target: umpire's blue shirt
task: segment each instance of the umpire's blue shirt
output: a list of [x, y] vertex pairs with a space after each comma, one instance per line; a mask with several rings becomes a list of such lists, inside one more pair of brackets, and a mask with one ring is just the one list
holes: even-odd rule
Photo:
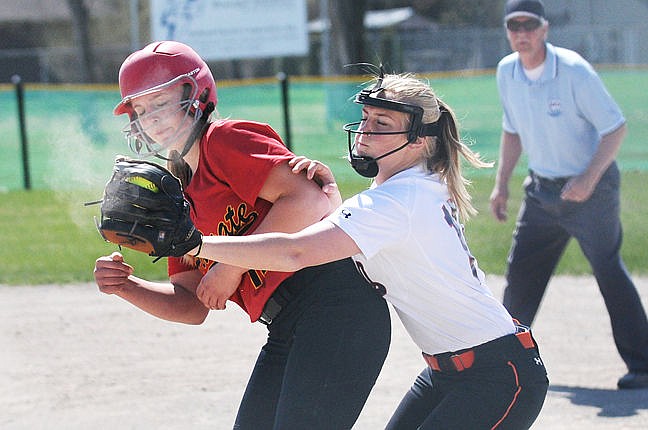
[[551, 178], [577, 175], [585, 171], [598, 147], [600, 137], [614, 131], [625, 122], [622, 112], [607, 90], [592, 66], [576, 52], [546, 43], [545, 69], [537, 81], [530, 81], [525, 74], [517, 52], [508, 55], [499, 62], [497, 69], [497, 83], [503, 110], [503, 130], [520, 136], [522, 146], [527, 155], [529, 168], [541, 176]]

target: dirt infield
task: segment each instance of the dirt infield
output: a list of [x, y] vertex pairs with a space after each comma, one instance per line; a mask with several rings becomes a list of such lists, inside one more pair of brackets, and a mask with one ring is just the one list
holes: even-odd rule
[[[259, 324], [251, 324], [234, 304], [224, 311], [214, 311], [203, 326], [188, 326], [161, 321], [147, 315], [119, 299], [101, 294], [93, 284], [22, 287], [0, 286], [0, 370], [0, 429], [94, 429], [231, 429], [238, 404], [257, 353], [264, 340], [265, 328]], [[626, 371], [613, 345], [607, 314], [593, 278], [558, 277], [552, 281], [534, 328], [548, 370], [551, 383], [545, 406], [533, 429], [615, 429], [648, 429], [648, 390], [616, 391], [616, 380]], [[382, 373], [354, 429], [369, 430], [382, 428], [403, 394], [423, 366], [420, 354], [395, 317], [392, 346]], [[644, 304], [648, 308], [648, 276], [635, 279]], [[501, 298], [502, 278], [491, 277], [489, 283], [495, 294]]]

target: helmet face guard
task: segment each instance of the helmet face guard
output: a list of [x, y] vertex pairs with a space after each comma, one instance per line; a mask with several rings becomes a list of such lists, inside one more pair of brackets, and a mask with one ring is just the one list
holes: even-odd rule
[[[182, 75], [170, 81], [124, 98], [122, 102], [131, 106], [134, 99], [168, 89], [180, 85], [184, 86], [183, 97], [175, 103], [171, 103], [159, 109], [139, 115], [131, 108], [129, 115], [131, 120], [127, 126], [123, 129], [129, 148], [141, 157], [146, 157], [154, 155], [159, 155], [175, 144], [180, 139], [187, 139], [190, 134], [202, 116], [202, 112], [199, 107], [199, 103], [196, 98], [198, 90], [195, 79], [188, 75]], [[157, 141], [151, 138], [156, 127], [164, 127], [166, 119], [175, 115], [184, 111], [184, 116], [173, 134], [163, 141]], [[146, 129], [143, 124], [144, 120], [152, 117], [160, 118], [155, 122], [151, 121]]]
[[[439, 131], [438, 122], [422, 124], [423, 108], [419, 106], [388, 99], [380, 96], [386, 90], [382, 86], [384, 75], [384, 71], [381, 65], [380, 74], [375, 85], [371, 88], [364, 89], [355, 96], [354, 103], [406, 113], [410, 116], [410, 125], [408, 130], [384, 132], [364, 131], [359, 130], [362, 121], [345, 124], [342, 129], [347, 132], [349, 161], [356, 172], [365, 177], [375, 177], [378, 173], [377, 161], [400, 150], [420, 137], [425, 136], [438, 136]], [[354, 154], [355, 146], [355, 135], [386, 135], [407, 134], [407, 140], [403, 145], [376, 158]]]

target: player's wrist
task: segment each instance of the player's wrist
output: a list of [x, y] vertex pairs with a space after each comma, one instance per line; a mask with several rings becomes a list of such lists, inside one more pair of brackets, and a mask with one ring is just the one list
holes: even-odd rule
[[202, 251], [202, 247], [203, 241], [201, 236], [200, 241], [196, 247], [189, 250], [187, 253], [190, 256], [196, 258], [200, 256], [200, 251]]
[[203, 241], [201, 240], [199, 244], [194, 248], [188, 252], [188, 255], [195, 258], [199, 257], [200, 253], [202, 250]]

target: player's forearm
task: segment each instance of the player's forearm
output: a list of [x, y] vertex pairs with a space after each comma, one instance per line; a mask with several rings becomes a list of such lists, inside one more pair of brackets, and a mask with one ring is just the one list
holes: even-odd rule
[[[246, 236], [205, 236], [198, 255], [203, 258], [231, 265], [253, 269], [289, 272], [297, 271], [303, 267], [300, 262], [300, 250], [286, 233], [265, 233]], [[189, 252], [192, 256], [199, 249]]]
[[306, 175], [295, 175], [289, 165], [285, 163], [275, 167], [271, 171], [259, 193], [259, 197], [273, 203], [272, 207], [263, 219], [255, 229], [253, 233], [281, 232], [292, 233], [300, 230], [321, 220], [330, 210], [330, 204], [328, 198], [316, 183], [306, 178]]
[[[204, 236], [202, 250], [198, 256], [223, 264], [232, 266], [232, 270], [240, 269], [244, 273], [249, 269], [291, 272], [298, 270], [310, 264], [300, 262], [300, 254], [295, 247], [295, 243], [287, 241], [287, 236], [273, 237], [272, 233], [295, 233], [319, 221], [330, 211], [327, 199], [322, 192], [318, 192], [317, 198], [311, 198], [291, 196], [282, 197], [275, 201], [271, 209], [251, 235], [245, 236], [227, 236], [224, 241], [222, 236]], [[198, 248], [187, 253], [195, 257]], [[262, 241], [256, 236], [270, 234]], [[254, 235], [254, 240], [247, 239]]]
[[129, 276], [130, 288], [124, 288], [116, 294], [133, 305], [150, 314], [161, 319], [176, 322], [188, 324], [202, 324], [208, 313], [208, 309], [205, 308], [192, 293], [181, 287], [170, 283], [160, 283], [148, 281], [131, 275]]
[[[200, 248], [199, 256], [207, 259], [237, 266], [276, 271], [291, 272], [310, 266], [318, 265], [342, 259], [361, 252], [354, 241], [339, 228], [325, 219], [295, 234], [277, 233], [254, 234], [247, 236], [209, 236], [203, 238], [203, 243]], [[198, 252], [197, 248], [189, 252], [193, 255]]]
[[307, 196], [289, 195], [281, 197], [274, 202], [272, 207], [266, 216], [254, 231], [254, 234], [274, 232], [281, 232], [292, 233], [297, 232], [321, 220], [330, 210], [328, 199], [323, 192], [317, 189], [317, 192]]

